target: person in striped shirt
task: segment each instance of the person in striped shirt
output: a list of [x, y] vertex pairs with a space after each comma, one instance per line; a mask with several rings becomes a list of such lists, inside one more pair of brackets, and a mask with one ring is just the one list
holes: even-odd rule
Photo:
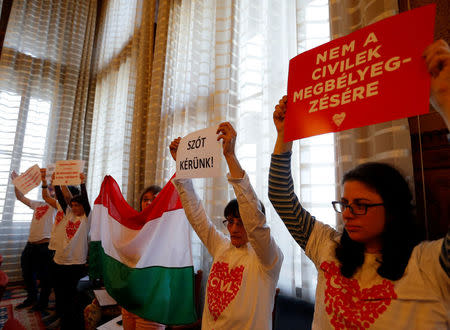
[[[357, 328], [386, 329], [395, 325], [399, 329], [448, 329], [450, 325], [450, 263], [449, 252], [450, 230], [443, 239], [420, 242], [414, 227], [414, 208], [412, 204], [412, 194], [406, 181], [398, 170], [387, 164], [377, 163], [362, 164], [345, 174], [343, 180], [343, 194], [340, 200], [332, 202], [334, 209], [341, 214], [345, 229], [343, 234], [322, 223], [304, 209], [295, 193], [290, 166], [292, 142], [284, 142], [284, 122], [287, 98], [283, 97], [275, 108], [273, 116], [278, 135], [272, 157], [269, 178], [269, 198], [277, 212], [296, 241], [314, 263], [318, 271], [313, 329], [338, 329]], [[441, 39], [429, 46], [424, 53], [425, 62], [431, 75], [431, 100], [449, 127], [450, 119], [450, 47]]]

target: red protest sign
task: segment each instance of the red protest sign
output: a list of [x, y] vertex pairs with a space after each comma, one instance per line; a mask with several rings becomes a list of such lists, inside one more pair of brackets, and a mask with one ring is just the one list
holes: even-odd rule
[[289, 70], [287, 111], [285, 125], [285, 140], [289, 141], [330, 132], [335, 132], [416, 115], [428, 112], [430, 81], [422, 55], [425, 48], [433, 41], [435, 5], [432, 4], [391, 17], [301, 54], [290, 60]]

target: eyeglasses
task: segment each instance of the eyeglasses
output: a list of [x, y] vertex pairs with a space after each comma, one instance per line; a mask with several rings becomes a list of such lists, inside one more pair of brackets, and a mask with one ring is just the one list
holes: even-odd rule
[[348, 208], [349, 208], [351, 213], [355, 215], [364, 215], [367, 213], [367, 209], [370, 207], [382, 206], [385, 203], [367, 204], [356, 203], [348, 204], [343, 202], [337, 201], [333, 201], [332, 203], [334, 210], [338, 213], [342, 213]]
[[239, 218], [228, 218], [222, 221], [225, 226], [233, 226], [231, 225], [235, 224], [239, 227], [243, 226], [242, 220]]

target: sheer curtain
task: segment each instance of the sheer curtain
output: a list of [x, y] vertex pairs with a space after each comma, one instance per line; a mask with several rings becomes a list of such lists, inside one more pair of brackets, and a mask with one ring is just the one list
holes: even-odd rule
[[[238, 131], [237, 154], [260, 198], [266, 206], [268, 222], [285, 256], [279, 287], [286, 293], [312, 300], [314, 295], [314, 273], [301, 255], [299, 249], [270, 205], [267, 196], [267, 177], [275, 136], [272, 120], [272, 112], [279, 99], [286, 93], [289, 59], [303, 51], [329, 40], [328, 5], [327, 0], [305, 1], [268, 0], [260, 1], [173, 1], [170, 14], [163, 99], [162, 103], [157, 180], [164, 182], [175, 172], [174, 163], [169, 154], [168, 145], [172, 139], [196, 130], [218, 124], [223, 121], [230, 121]], [[330, 207], [324, 205], [334, 199], [334, 157], [332, 136], [328, 135], [305, 140], [298, 144], [294, 153], [294, 171], [296, 186], [304, 198], [306, 206], [324, 221], [334, 225], [335, 217]], [[234, 195], [224, 176], [220, 178], [194, 180], [198, 191], [213, 222], [222, 230], [227, 230], [221, 223], [224, 206]], [[209, 269], [212, 260], [197, 238], [193, 243], [196, 268]]]
[[[373, 161], [387, 162], [399, 169], [407, 179], [411, 186], [414, 184], [410, 132], [407, 118], [345, 131], [336, 134], [337, 178], [340, 179], [345, 172], [357, 165], [364, 162]], [[373, 0], [369, 1], [361, 0], [357, 1], [341, 0], [331, 1], [330, 12], [331, 30], [333, 38], [338, 38], [370, 24], [398, 13], [398, 0]]]
[[[88, 101], [92, 99], [90, 84], [90, 65], [97, 5], [95, 0], [68, 0], [64, 1], [36, 0], [17, 0], [13, 3], [3, 46], [0, 62], [0, 117], [2, 123], [0, 145], [0, 247], [5, 261], [3, 265], [12, 281], [20, 280], [19, 256], [27, 237], [32, 211], [15, 199], [13, 186], [10, 179], [10, 171], [22, 172], [36, 163], [41, 167], [58, 160], [70, 158], [87, 160], [89, 149], [89, 136], [91, 112]], [[26, 196], [32, 199], [40, 199], [40, 189], [35, 189]]]
[[[104, 3], [101, 11], [98, 36], [96, 46], [97, 52], [95, 57], [96, 85], [93, 126], [92, 130], [90, 160], [88, 175], [88, 190], [92, 199], [97, 196], [104, 175], [108, 174], [114, 177], [131, 205], [135, 204], [144, 185], [154, 181], [154, 171], [149, 164], [154, 161], [157, 145], [155, 134], [158, 130], [161, 89], [164, 61], [169, 3], [165, 1], [159, 1], [133, 0], [111, 0]], [[158, 25], [156, 30], [156, 16]]]

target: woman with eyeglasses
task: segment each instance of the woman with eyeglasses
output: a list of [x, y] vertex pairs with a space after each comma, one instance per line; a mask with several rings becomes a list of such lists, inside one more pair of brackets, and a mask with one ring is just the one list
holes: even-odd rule
[[[278, 134], [272, 158], [269, 179], [269, 197], [274, 207], [295, 240], [305, 251], [306, 255], [313, 261], [318, 271], [313, 329], [388, 329], [393, 326], [397, 329], [448, 329], [450, 325], [450, 268], [449, 252], [450, 231], [444, 239], [420, 243], [415, 227], [414, 208], [412, 204], [412, 194], [406, 181], [400, 173], [390, 165], [379, 163], [363, 163], [343, 176], [343, 193], [340, 200], [332, 202], [335, 211], [342, 215], [344, 232], [340, 233], [320, 222], [302, 207], [294, 191], [290, 167], [292, 142], [284, 143], [284, 122], [287, 99], [285, 95], [275, 108], [273, 118]], [[431, 77], [432, 101], [449, 126], [450, 120], [450, 48], [443, 40], [431, 44], [423, 54]]]
[[[187, 217], [192, 226], [213, 257], [213, 262], [208, 279], [206, 290], [205, 304], [202, 319], [202, 329], [231, 330], [256, 329], [260, 330], [272, 329], [272, 315], [275, 292], [283, 258], [283, 254], [275, 242], [267, 225], [263, 206], [257, 197], [249, 181], [248, 175], [241, 167], [235, 155], [235, 145], [236, 133], [231, 124], [226, 122], [220, 124], [217, 131], [218, 139], [222, 141], [223, 153], [229, 168], [228, 181], [232, 185], [237, 198], [228, 203], [224, 211], [225, 218], [224, 222], [230, 234], [229, 238], [222, 234], [208, 218], [202, 204], [194, 190], [191, 179], [174, 179], [173, 182], [179, 193], [181, 201]], [[174, 159], [181, 139], [177, 138], [170, 144], [170, 151]]]

